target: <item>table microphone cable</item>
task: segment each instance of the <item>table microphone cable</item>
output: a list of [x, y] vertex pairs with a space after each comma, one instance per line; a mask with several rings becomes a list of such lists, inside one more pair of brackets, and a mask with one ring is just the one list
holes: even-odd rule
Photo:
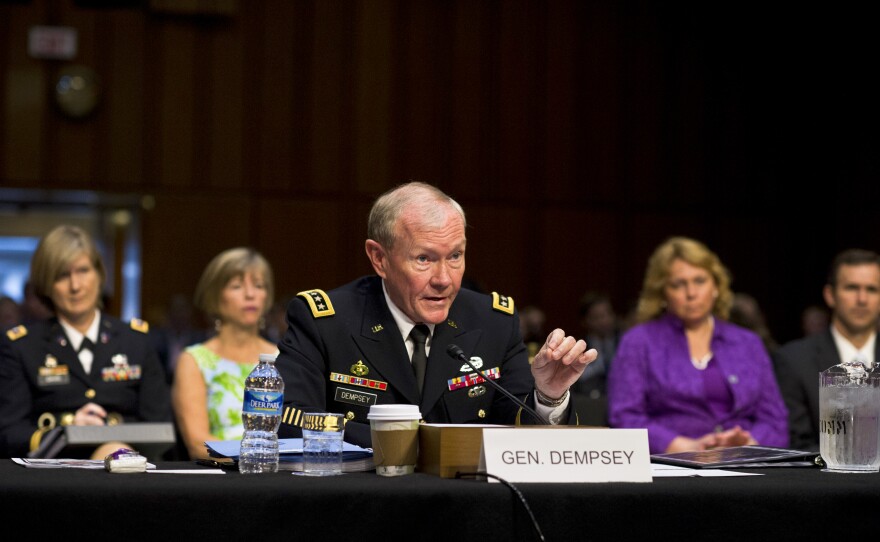
[[528, 514], [536, 534], [538, 540], [544, 542], [545, 538], [541, 529], [529, 505], [521, 491], [513, 484], [505, 479], [493, 474], [482, 471], [468, 473], [456, 472], [455, 478], [458, 479], [465, 477], [471, 477], [475, 478], [479, 476], [489, 477], [495, 479], [512, 490], [517, 497]]

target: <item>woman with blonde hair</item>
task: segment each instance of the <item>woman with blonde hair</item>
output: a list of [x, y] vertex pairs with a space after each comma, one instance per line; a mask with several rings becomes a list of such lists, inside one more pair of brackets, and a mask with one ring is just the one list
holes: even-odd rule
[[256, 364], [261, 353], [277, 353], [277, 346], [263, 338], [260, 332], [273, 299], [273, 275], [269, 262], [260, 254], [251, 248], [239, 247], [224, 251], [213, 258], [204, 270], [196, 288], [194, 299], [195, 305], [215, 322], [216, 335], [204, 342], [190, 346], [178, 358], [172, 389], [172, 401], [178, 428], [189, 455], [193, 459], [207, 457], [205, 441], [241, 439], [243, 431], [241, 412], [245, 379]]
[[[9, 457], [24, 457], [28, 454], [51, 455], [41, 449], [51, 440], [45, 436], [55, 428], [70, 425], [114, 425], [129, 422], [169, 422], [172, 416], [165, 374], [147, 334], [148, 324], [140, 319], [123, 322], [103, 311], [102, 296], [106, 280], [105, 266], [96, 244], [87, 232], [76, 226], [60, 224], [42, 238], [31, 260], [30, 277], [35, 293], [53, 313], [47, 320], [12, 328], [0, 340], [0, 452]], [[94, 448], [67, 447], [60, 452], [63, 457], [100, 459], [117, 448], [131, 446], [120, 442], [105, 442]]]
[[768, 353], [757, 334], [727, 321], [733, 300], [729, 273], [718, 257], [701, 242], [685, 237], [671, 237], [657, 247], [649, 260], [637, 309], [637, 324], [622, 337], [609, 377], [609, 422], [612, 427], [647, 428], [651, 453], [667, 453], [754, 444], [784, 447], [788, 445], [787, 412], [778, 387]]

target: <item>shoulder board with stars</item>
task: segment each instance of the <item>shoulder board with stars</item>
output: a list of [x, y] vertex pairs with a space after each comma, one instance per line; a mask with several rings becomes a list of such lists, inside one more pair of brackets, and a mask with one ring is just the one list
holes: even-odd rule
[[335, 311], [329, 298], [323, 290], [319, 289], [313, 289], [300, 292], [296, 295], [303, 297], [309, 305], [314, 318], [318, 318], [335, 315]]
[[8, 338], [12, 341], [17, 340], [27, 335], [27, 331], [26, 327], [22, 325], [18, 325], [10, 329], [6, 333]]
[[514, 310], [514, 301], [512, 297], [505, 296], [493, 291], [492, 293], [493, 303], [493, 309], [502, 312], [509, 314], [513, 314]]
[[134, 330], [138, 331], [142, 333], [147, 333], [149, 330], [149, 325], [146, 321], [136, 318], [135, 318], [130, 321], [130, 327]]

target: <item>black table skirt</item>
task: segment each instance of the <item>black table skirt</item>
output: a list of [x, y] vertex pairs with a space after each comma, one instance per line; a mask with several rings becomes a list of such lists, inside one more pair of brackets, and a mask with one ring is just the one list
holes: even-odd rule
[[[299, 477], [288, 472], [269, 475], [243, 476], [234, 471], [222, 475], [120, 474], [78, 469], [37, 470], [25, 468], [0, 458], [0, 509], [7, 530], [14, 528], [30, 539], [49, 540], [75, 532], [89, 540], [146, 540], [160, 542], [192, 537], [201, 542], [216, 540], [373, 540], [396, 539], [475, 541], [537, 540], [529, 515], [514, 492], [505, 485], [472, 480], [443, 479], [422, 473], [388, 479], [369, 472], [322, 478]], [[658, 478], [648, 483], [517, 484], [547, 540], [656, 540], [671, 537], [705, 540], [809, 540], [855, 535], [874, 536], [876, 525], [871, 512], [880, 506], [880, 477], [876, 474], [837, 474], [821, 472], [818, 468], [774, 468], [749, 470], [763, 476], [719, 478]], [[160, 469], [201, 468], [189, 462], [158, 463]]]

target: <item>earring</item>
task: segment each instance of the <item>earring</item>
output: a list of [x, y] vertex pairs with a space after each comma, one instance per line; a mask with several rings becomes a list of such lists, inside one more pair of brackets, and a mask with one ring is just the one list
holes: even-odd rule
[[219, 319], [215, 319], [214, 325], [215, 331], [219, 333], [221, 329], [222, 323], [222, 321], [218, 318]]

